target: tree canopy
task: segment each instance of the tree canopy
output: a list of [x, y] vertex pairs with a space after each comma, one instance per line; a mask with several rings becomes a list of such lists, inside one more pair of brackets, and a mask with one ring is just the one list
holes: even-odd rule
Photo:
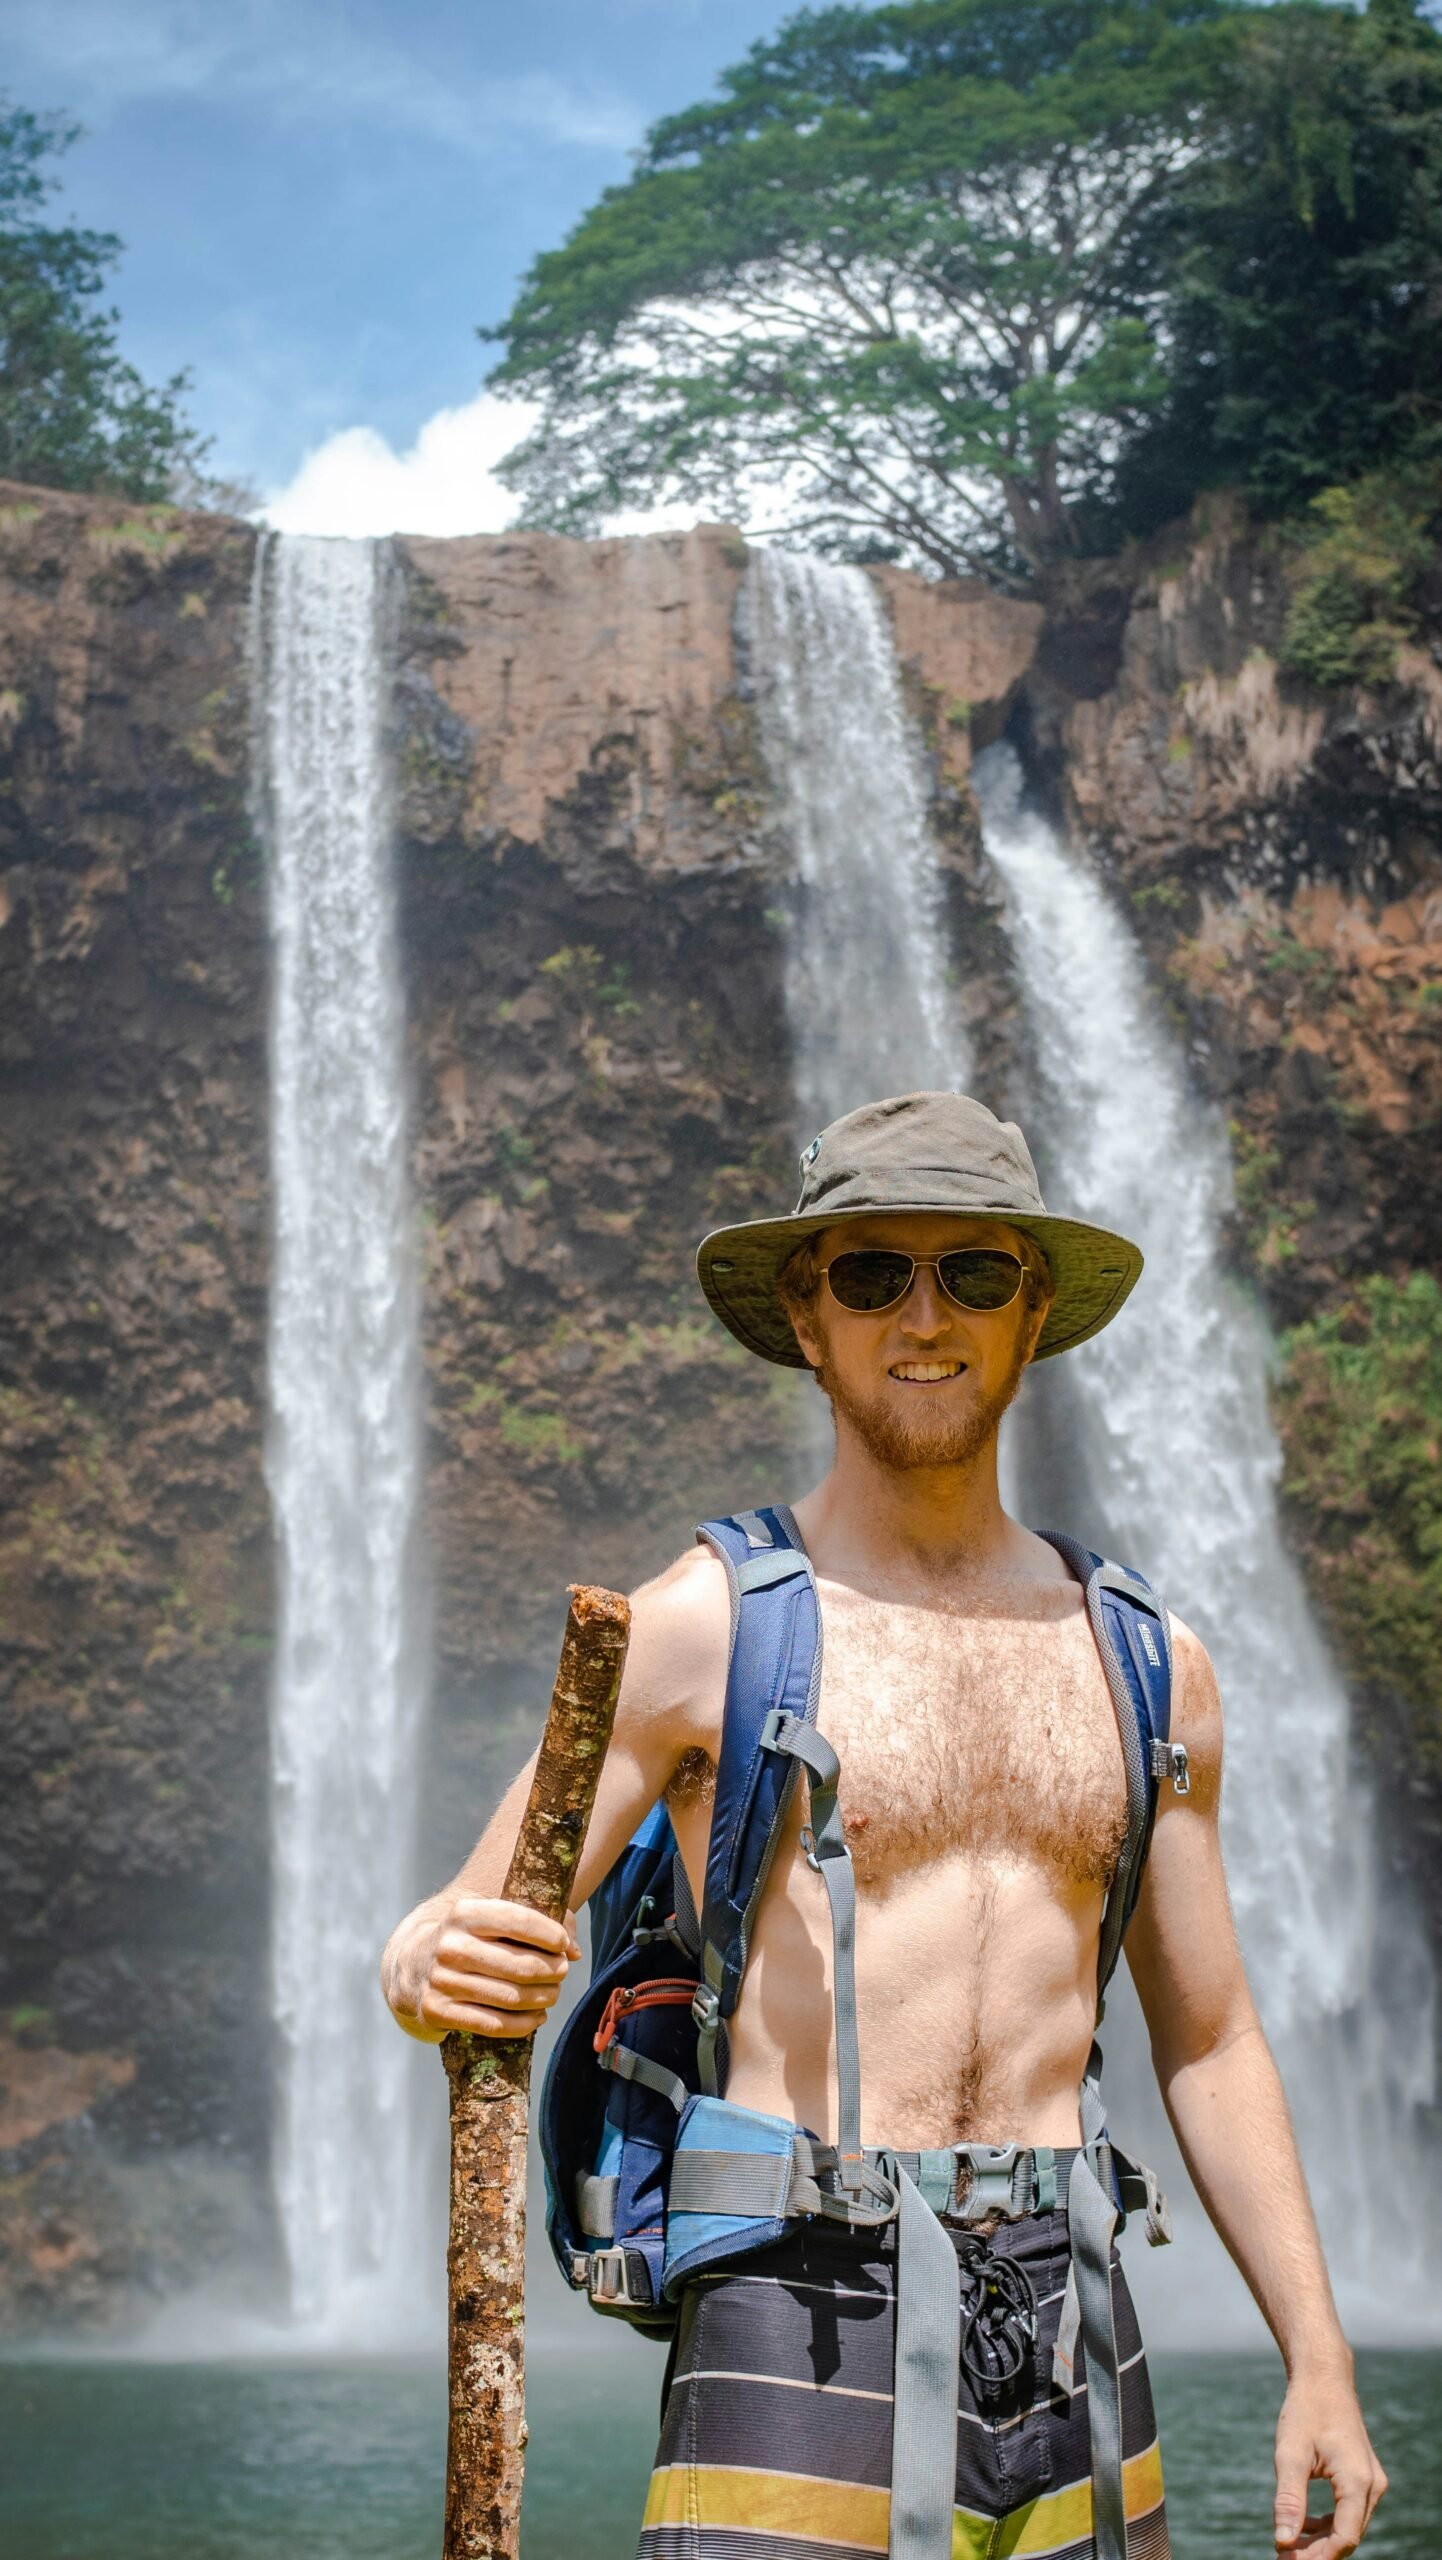
[[0, 475], [62, 488], [111, 491], [142, 502], [166, 498], [178, 479], [203, 490], [198, 474], [205, 447], [179, 413], [188, 378], [182, 374], [154, 388], [119, 354], [117, 314], [100, 300], [122, 245], [114, 236], [68, 225], [47, 226], [42, 213], [58, 182], [45, 164], [74, 141], [78, 129], [54, 116], [39, 116], [0, 97]]
[[1373, 0], [1365, 13], [1307, 0], [903, 0], [802, 13], [722, 78], [719, 97], [658, 124], [627, 183], [607, 191], [563, 247], [538, 258], [504, 324], [496, 387], [541, 395], [541, 422], [504, 466], [532, 521], [580, 533], [625, 506], [677, 499], [775, 525], [846, 557], [880, 553], [1024, 580], [1067, 548], [1155, 520], [1210, 479], [1238, 476], [1285, 503], [1425, 432], [1436, 411], [1438, 243], [1442, 235], [1442, 43], [1413, 0]]

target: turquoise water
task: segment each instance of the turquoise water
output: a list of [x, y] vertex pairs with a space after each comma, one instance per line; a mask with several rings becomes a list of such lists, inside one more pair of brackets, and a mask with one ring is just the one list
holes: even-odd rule
[[[435, 2366], [191, 2366], [55, 2363], [0, 2365], [0, 2552], [5, 2560], [437, 2560], [445, 2417], [443, 2377]], [[533, 2352], [529, 2391], [532, 2438], [523, 2535], [525, 2560], [625, 2560], [632, 2554], [652, 2446], [662, 2355], [615, 2335]], [[1265, 2560], [1270, 2551], [1270, 2433], [1279, 2369], [1267, 2358], [1214, 2357], [1155, 2359], [1176, 2560]], [[1433, 2560], [1442, 2546], [1442, 2354], [1365, 2354], [1360, 2361], [1364, 2406], [1395, 2488], [1366, 2547], [1379, 2560]]]

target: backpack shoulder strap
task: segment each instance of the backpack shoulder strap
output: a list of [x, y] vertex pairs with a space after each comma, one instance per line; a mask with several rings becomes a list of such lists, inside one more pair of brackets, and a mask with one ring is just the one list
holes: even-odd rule
[[697, 1534], [725, 1564], [731, 1593], [731, 1638], [726, 1701], [700, 1927], [702, 1980], [696, 2002], [703, 2087], [721, 2080], [716, 2045], [722, 2021], [733, 2013], [740, 1992], [752, 1922], [799, 1771], [797, 1758], [764, 1742], [762, 1733], [777, 1711], [814, 1725], [820, 1680], [820, 1617], [811, 1565], [788, 1508], [770, 1506], [704, 1524]]
[[1186, 1752], [1170, 1741], [1172, 1658], [1170, 1625], [1165, 1605], [1150, 1583], [1134, 1569], [1113, 1563], [1061, 1532], [1040, 1531], [1082, 1582], [1088, 1618], [1108, 1682], [1124, 1755], [1128, 1797], [1127, 1831], [1103, 1914], [1098, 1966], [1099, 2013], [1141, 1886], [1162, 1780], [1169, 1778], [1179, 1793], [1187, 1789]]

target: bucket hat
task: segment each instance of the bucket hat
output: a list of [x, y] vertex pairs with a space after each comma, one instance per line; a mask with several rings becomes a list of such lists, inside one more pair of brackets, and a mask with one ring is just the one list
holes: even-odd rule
[[1144, 1266], [1139, 1247], [1107, 1228], [1047, 1214], [1026, 1140], [1017, 1124], [1001, 1121], [979, 1100], [949, 1092], [919, 1092], [865, 1104], [826, 1127], [801, 1154], [801, 1192], [792, 1215], [746, 1222], [709, 1233], [697, 1252], [699, 1284], [715, 1314], [742, 1345], [779, 1366], [807, 1367], [778, 1292], [779, 1273], [798, 1244], [827, 1228], [883, 1213], [943, 1213], [1002, 1220], [1033, 1238], [1047, 1260], [1056, 1291], [1032, 1357], [1038, 1360], [1071, 1348], [1100, 1331], [1120, 1309]]

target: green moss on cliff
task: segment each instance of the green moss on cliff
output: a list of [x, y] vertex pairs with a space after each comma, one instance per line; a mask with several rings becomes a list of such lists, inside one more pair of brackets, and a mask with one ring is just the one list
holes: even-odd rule
[[1276, 1399], [1285, 1455], [1284, 1489], [1343, 1662], [1364, 1693], [1380, 1745], [1398, 1760], [1428, 1822], [1442, 1824], [1442, 1315], [1442, 1290], [1429, 1274], [1417, 1272], [1401, 1282], [1376, 1273], [1361, 1281], [1341, 1306], [1295, 1328], [1283, 1341], [1285, 1368]]
[[1393, 676], [1397, 650], [1416, 630], [1415, 589], [1433, 558], [1442, 486], [1435, 468], [1373, 473], [1350, 486], [1326, 489], [1311, 503], [1304, 531], [1295, 538], [1288, 570], [1291, 594], [1283, 641], [1283, 661], [1321, 685], [1384, 684]]

